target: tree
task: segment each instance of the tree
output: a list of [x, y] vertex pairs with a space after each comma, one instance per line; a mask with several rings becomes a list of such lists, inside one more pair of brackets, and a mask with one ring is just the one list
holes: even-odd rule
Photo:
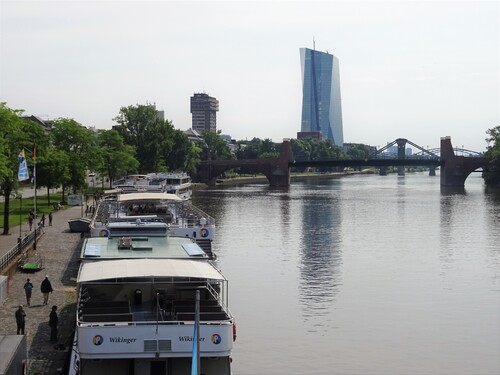
[[17, 173], [19, 165], [18, 155], [23, 148], [23, 139], [26, 137], [22, 130], [23, 121], [20, 116], [23, 111], [10, 109], [4, 102], [0, 102], [0, 176], [1, 192], [4, 197], [4, 225], [2, 234], [6, 235], [9, 234], [10, 225], [9, 224], [10, 200], [11, 194], [19, 185]]
[[[36, 181], [37, 187], [43, 186], [47, 188], [48, 203], [49, 207], [51, 205], [50, 196], [50, 189], [57, 188], [57, 187], [67, 185], [71, 179], [70, 170], [70, 159], [67, 153], [53, 147], [49, 147], [41, 152], [37, 152], [36, 163], [36, 175], [37, 173]], [[41, 146], [36, 148], [41, 151]]]
[[69, 179], [62, 180], [63, 194], [66, 187], [71, 187], [74, 192], [86, 186], [86, 176], [88, 168], [92, 170], [95, 165], [99, 164], [99, 154], [96, 147], [96, 138], [91, 130], [86, 128], [74, 120], [65, 118], [59, 118], [53, 122], [52, 130], [50, 134], [54, 147], [65, 153], [68, 161], [69, 173], [68, 175]]
[[488, 144], [486, 154], [485, 152], [485, 157], [491, 157], [492, 161], [488, 167], [484, 168], [482, 175], [484, 181], [486, 185], [492, 186], [496, 186], [500, 185], [500, 126], [490, 129], [486, 133], [490, 136], [486, 140]]
[[235, 159], [227, 143], [220, 135], [220, 131], [217, 133], [211, 131], [205, 130], [203, 133], [203, 141], [198, 141], [200, 146], [202, 150], [202, 159], [207, 160], [226, 160]]
[[120, 177], [138, 171], [139, 163], [135, 157], [135, 151], [132, 146], [124, 144], [123, 138], [120, 135], [116, 130], [101, 130], [98, 134], [97, 141], [99, 148], [99, 152], [101, 159], [101, 163], [98, 164], [94, 170], [102, 177], [107, 176], [109, 180], [109, 186], [111, 187], [112, 181]]
[[143, 173], [182, 169], [185, 169], [189, 157], [188, 153], [192, 150], [187, 137], [182, 131], [174, 129], [172, 122], [168, 120], [163, 120], [159, 118], [155, 107], [150, 105], [138, 105], [134, 106], [122, 107], [118, 115], [113, 120], [119, 124], [113, 127], [123, 138], [125, 143], [134, 147], [136, 151], [136, 157], [139, 162], [139, 172]]
[[347, 156], [351, 159], [355, 159], [359, 160], [362, 159], [366, 159], [370, 157], [370, 147], [366, 145], [360, 144], [352, 144], [347, 151]]

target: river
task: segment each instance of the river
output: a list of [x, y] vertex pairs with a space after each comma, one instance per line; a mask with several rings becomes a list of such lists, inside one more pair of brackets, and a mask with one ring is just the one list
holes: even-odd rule
[[440, 189], [439, 176], [430, 177], [422, 172], [403, 176], [354, 175], [335, 179], [294, 182], [289, 188], [279, 189], [260, 184], [206, 189], [194, 192], [193, 202], [216, 219], [217, 231], [213, 247], [218, 257], [218, 264], [229, 281], [229, 306], [236, 318], [238, 335], [233, 352], [233, 371], [235, 375], [328, 374], [407, 374], [500, 375], [500, 194], [486, 191], [479, 173], [469, 176], [463, 192], [445, 192]]

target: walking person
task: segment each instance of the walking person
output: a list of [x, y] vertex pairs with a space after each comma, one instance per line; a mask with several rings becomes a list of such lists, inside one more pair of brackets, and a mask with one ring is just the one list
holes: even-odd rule
[[46, 305], [48, 304], [49, 296], [50, 292], [51, 294], [53, 290], [51, 284], [51, 283], [48, 278], [48, 275], [46, 275], [44, 280], [42, 281], [41, 286], [41, 291], [43, 295], [44, 301], [43, 299], [43, 304]]
[[28, 220], [30, 228], [30, 232], [32, 229], [32, 227], [35, 220], [35, 215], [33, 210], [31, 209], [28, 214]]
[[25, 295], [26, 293], [27, 306], [30, 306], [30, 301], [32, 293], [33, 285], [30, 280], [29, 277], [24, 285]]
[[40, 234], [40, 231], [43, 235], [45, 233], [43, 228], [44, 226], [43, 227], [43, 222], [40, 220], [38, 224], [38, 230]]
[[15, 315], [17, 327], [17, 334], [25, 335], [25, 320], [26, 314], [23, 309], [23, 305], [19, 305], [18, 310], [16, 310]]
[[58, 322], [57, 307], [58, 306], [54, 305], [49, 315], [49, 325], [51, 328], [51, 333], [50, 340], [51, 342], [55, 342], [57, 341], [58, 329]]
[[48, 215], [49, 222], [49, 226], [52, 226], [52, 222], [53, 218], [52, 213], [51, 211]]
[[45, 214], [42, 214], [41, 220], [42, 226], [43, 227], [45, 227], [45, 218], [46, 220]]

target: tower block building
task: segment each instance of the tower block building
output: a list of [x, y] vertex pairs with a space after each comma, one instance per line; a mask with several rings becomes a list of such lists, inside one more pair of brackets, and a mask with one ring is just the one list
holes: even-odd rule
[[192, 129], [200, 133], [206, 130], [216, 132], [216, 113], [219, 109], [219, 101], [215, 98], [203, 93], [195, 93], [190, 99], [190, 111], [192, 115]]
[[301, 131], [298, 136], [310, 136], [322, 139], [328, 139], [334, 144], [340, 147], [343, 145], [343, 129], [341, 103], [339, 69], [339, 61], [334, 55], [306, 48], [300, 48], [303, 96], [302, 105]]

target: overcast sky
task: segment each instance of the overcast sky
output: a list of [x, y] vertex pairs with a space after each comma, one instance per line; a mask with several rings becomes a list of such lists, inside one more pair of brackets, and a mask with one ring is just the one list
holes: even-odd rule
[[294, 138], [300, 129], [302, 93], [299, 48], [312, 46], [314, 37], [316, 50], [327, 51], [339, 58], [344, 132], [344, 142], [363, 143], [381, 147], [397, 138], [406, 138], [424, 147], [439, 147], [440, 136], [451, 136], [453, 145], [479, 151], [485, 149], [486, 130], [499, 125], [500, 14], [498, 1], [264, 1], [71, 1], [46, 1], [0, 0], [0, 100], [10, 107], [44, 119], [71, 118], [86, 126], [110, 129], [121, 107], [139, 104], [154, 103], [177, 128], [184, 130], [191, 127], [190, 98], [195, 92], [204, 92], [219, 99], [217, 128], [236, 139], [267, 138], [279, 143], [283, 138]]

